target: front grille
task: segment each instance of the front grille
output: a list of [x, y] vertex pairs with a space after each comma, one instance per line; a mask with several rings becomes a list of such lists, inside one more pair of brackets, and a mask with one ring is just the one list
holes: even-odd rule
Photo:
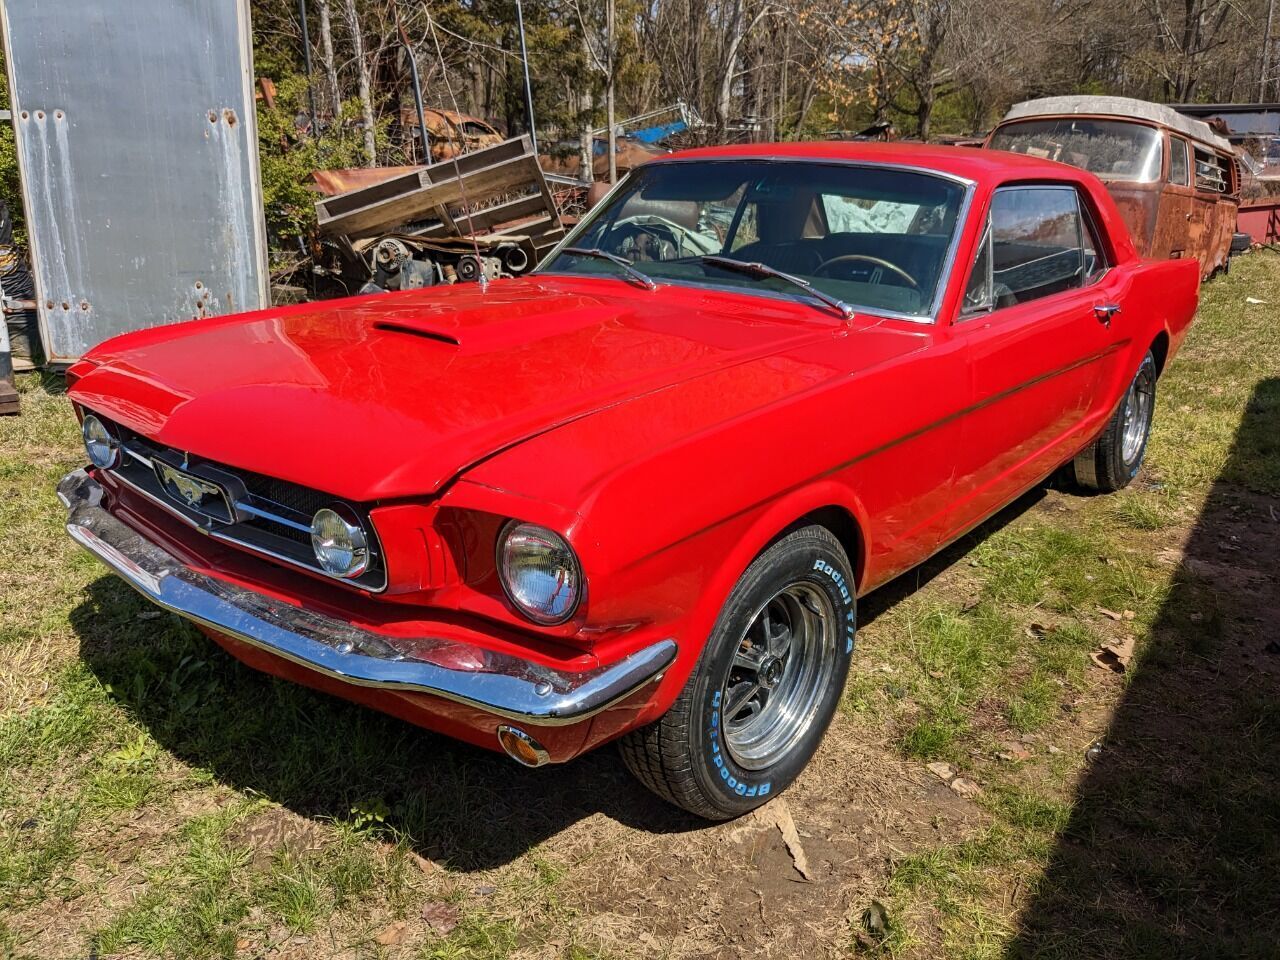
[[[317, 564], [310, 540], [310, 521], [318, 509], [335, 504], [335, 498], [316, 490], [195, 456], [156, 443], [95, 413], [122, 445], [120, 462], [109, 473], [159, 506], [208, 535], [293, 566], [324, 574]], [[227, 490], [237, 515], [232, 523], [225, 522], [225, 510], [197, 509], [192, 502], [183, 502], [161, 483], [155, 464], [165, 463], [199, 479], [210, 479]], [[386, 573], [376, 536], [366, 511], [349, 504], [360, 518], [368, 536], [371, 555], [369, 567], [361, 576], [343, 581], [375, 592], [386, 587]]]

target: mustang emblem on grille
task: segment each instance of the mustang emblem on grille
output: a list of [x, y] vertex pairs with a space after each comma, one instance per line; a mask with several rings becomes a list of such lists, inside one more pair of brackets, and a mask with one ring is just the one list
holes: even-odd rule
[[167, 495], [196, 511], [225, 521], [230, 519], [226, 494], [222, 487], [216, 483], [185, 472], [164, 462], [157, 460], [155, 464], [155, 470], [162, 487]]

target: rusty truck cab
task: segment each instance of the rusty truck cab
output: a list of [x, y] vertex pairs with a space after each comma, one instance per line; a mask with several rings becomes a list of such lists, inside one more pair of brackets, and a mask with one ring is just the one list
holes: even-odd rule
[[1206, 124], [1158, 104], [1121, 97], [1063, 95], [1015, 104], [987, 138], [985, 147], [1053, 159], [1087, 169], [1103, 180], [1120, 209], [1141, 255], [1159, 259], [1198, 258], [1205, 278], [1227, 264], [1240, 198], [1240, 176], [1231, 145]]

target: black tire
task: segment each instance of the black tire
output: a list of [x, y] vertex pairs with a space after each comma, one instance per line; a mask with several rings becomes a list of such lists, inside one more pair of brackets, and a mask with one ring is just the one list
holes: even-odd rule
[[[738, 816], [758, 807], [790, 785], [816, 752], [842, 695], [854, 644], [856, 609], [852, 571], [841, 544], [826, 528], [814, 525], [792, 530], [761, 553], [742, 575], [725, 604], [695, 670], [670, 710], [656, 722], [624, 735], [619, 746], [626, 765], [643, 784], [669, 802], [702, 817], [716, 821]], [[771, 724], [767, 702], [776, 690], [779, 705], [788, 701], [793, 691], [804, 691], [804, 709], [790, 712], [803, 718]], [[758, 681], [757, 691], [733, 716], [722, 720], [722, 712], [751, 685], [743, 679], [743, 657], [757, 658], [767, 665], [746, 668]], [[760, 638], [788, 636], [786, 652], [775, 659], [772, 642]], [[819, 650], [819, 655], [791, 658], [793, 650]], [[732, 738], [743, 736], [742, 757], [735, 752]], [[775, 755], [767, 749], [771, 738], [780, 739]], [[768, 730], [751, 741], [748, 732]], [[796, 627], [802, 621], [821, 630]], [[735, 726], [737, 719], [746, 715], [745, 725]], [[800, 640], [803, 630], [812, 640]]]
[[[1140, 470], [1149, 438], [1155, 408], [1157, 371], [1153, 354], [1148, 351], [1124, 396], [1100, 436], [1076, 456], [1072, 466], [1076, 482], [1085, 489], [1102, 492], [1114, 492], [1126, 487]], [[1141, 432], [1136, 438], [1132, 432], [1133, 427]], [[1139, 398], [1145, 394], [1145, 402]]]

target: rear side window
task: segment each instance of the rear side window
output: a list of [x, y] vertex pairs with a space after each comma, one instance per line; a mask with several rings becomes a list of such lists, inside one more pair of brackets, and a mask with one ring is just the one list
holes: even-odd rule
[[1216, 154], [1196, 148], [1194, 152], [1195, 172], [1195, 185], [1198, 190], [1216, 193], [1223, 193], [1228, 192], [1229, 182], [1225, 161]]
[[1083, 285], [1089, 285], [1101, 277], [1108, 267], [1106, 256], [1100, 243], [1096, 226], [1092, 215], [1081, 205], [1081, 230], [1083, 263], [1082, 268]]
[[1170, 141], [1171, 158], [1169, 178], [1170, 183], [1178, 185], [1190, 185], [1188, 157], [1188, 145], [1186, 141], [1180, 138], [1172, 137]]
[[1082, 210], [1075, 187], [1065, 186], [1022, 186], [1001, 188], [993, 195], [988, 224], [971, 273], [962, 308], [969, 315], [1010, 306], [1084, 286], [1101, 275], [1106, 269], [1105, 257], [1090, 218]]

